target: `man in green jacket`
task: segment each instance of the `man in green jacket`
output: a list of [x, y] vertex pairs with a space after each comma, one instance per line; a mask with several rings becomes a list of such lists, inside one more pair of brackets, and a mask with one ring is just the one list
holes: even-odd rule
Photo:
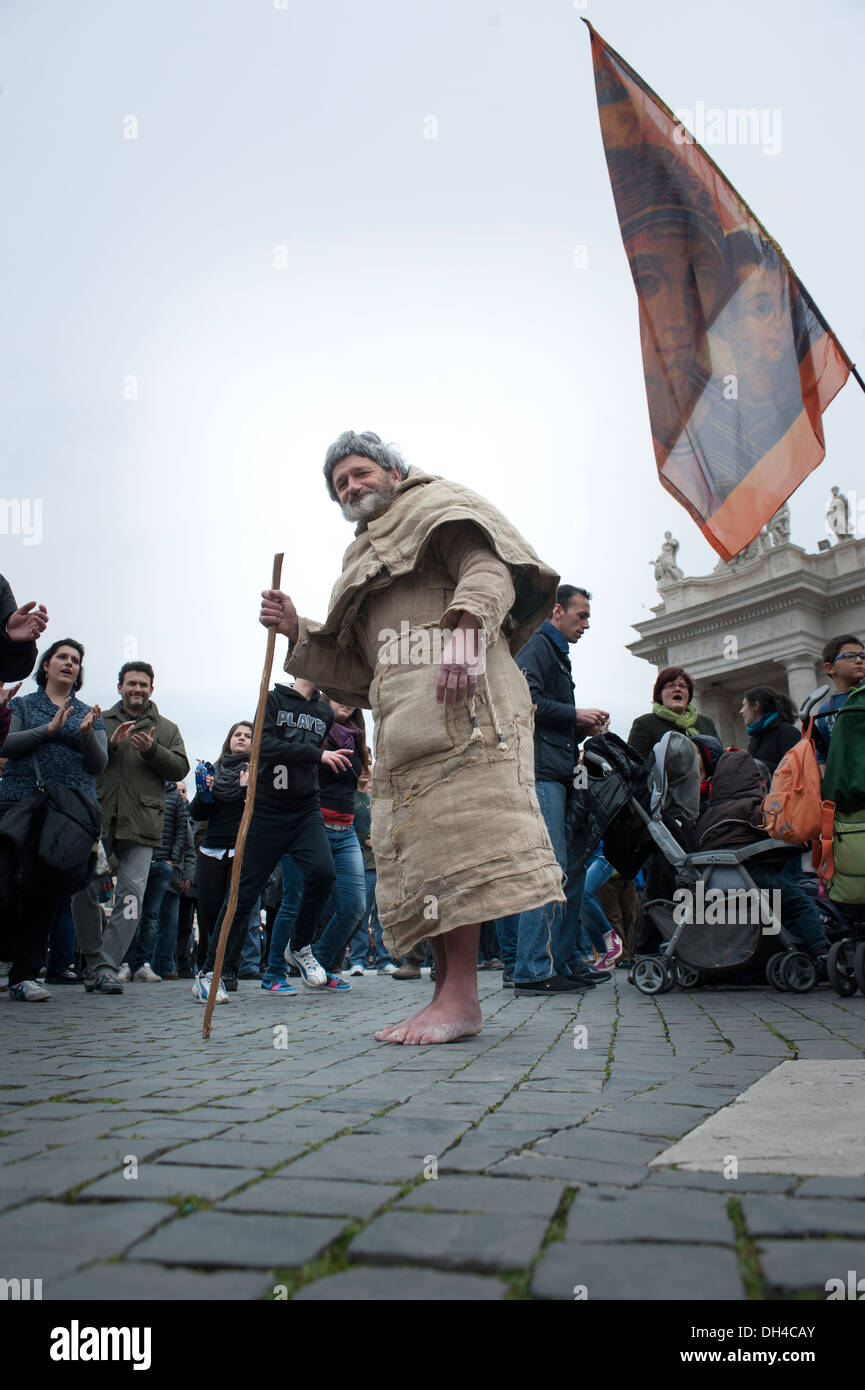
[[118, 680], [119, 701], [102, 715], [109, 738], [107, 767], [96, 782], [103, 815], [103, 840], [108, 854], [116, 857], [117, 869], [113, 911], [100, 946], [86, 930], [87, 940], [79, 941], [88, 963], [85, 988], [90, 992], [118, 994], [124, 991], [116, 976], [138, 926], [153, 850], [161, 845], [166, 780], [177, 781], [189, 772], [189, 762], [178, 727], [161, 715], [152, 700], [154, 673], [150, 664], [134, 660], [121, 667]]

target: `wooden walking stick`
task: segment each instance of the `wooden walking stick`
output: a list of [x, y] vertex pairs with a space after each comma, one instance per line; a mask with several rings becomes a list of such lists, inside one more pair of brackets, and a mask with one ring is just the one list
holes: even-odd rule
[[[244, 809], [235, 846], [228, 901], [217, 946], [211, 983], [206, 1004], [202, 1036], [205, 1040], [210, 1036], [212, 1016], [223, 965], [226, 946], [236, 911], [244, 848], [254, 805], [262, 731], [276, 638], [276, 625], [268, 627], [267, 646], [254, 723], [249, 765], [249, 776]], [[274, 555], [271, 589], [279, 589], [284, 553]]]

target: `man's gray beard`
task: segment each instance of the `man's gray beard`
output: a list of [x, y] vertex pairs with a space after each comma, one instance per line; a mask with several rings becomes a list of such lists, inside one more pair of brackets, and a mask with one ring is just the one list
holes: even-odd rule
[[368, 521], [383, 515], [393, 500], [393, 489], [386, 491], [371, 488], [367, 494], [354, 503], [347, 502], [341, 506], [342, 513], [345, 518], [353, 522]]

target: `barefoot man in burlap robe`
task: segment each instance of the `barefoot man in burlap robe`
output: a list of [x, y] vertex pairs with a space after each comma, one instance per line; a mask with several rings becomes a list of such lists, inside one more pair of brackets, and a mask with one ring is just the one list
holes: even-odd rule
[[374, 434], [346, 432], [328, 449], [324, 470], [330, 495], [357, 526], [323, 624], [299, 616], [288, 594], [268, 589], [262, 596], [261, 621], [290, 639], [285, 671], [315, 682], [336, 702], [373, 709], [376, 728], [372, 791], [372, 842], [377, 872], [376, 898], [386, 946], [397, 959], [423, 938], [431, 938], [437, 968], [433, 1002], [405, 1021], [375, 1034], [380, 1041], [411, 1044], [444, 1043], [481, 1032], [476, 965], [481, 922], [564, 900], [560, 870], [535, 796], [532, 704], [527, 684], [512, 657], [554, 607], [558, 577], [487, 500], [454, 483], [406, 466], [399, 454]]

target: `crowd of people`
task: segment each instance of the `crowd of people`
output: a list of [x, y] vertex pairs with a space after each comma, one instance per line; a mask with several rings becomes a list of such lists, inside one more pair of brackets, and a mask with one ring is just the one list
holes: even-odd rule
[[[505, 680], [488, 656], [490, 681], [463, 659], [443, 660], [436, 683], [412, 706], [412, 736], [422, 741], [433, 698], [446, 709], [464, 705], [471, 722], [467, 750], [512, 748], [525, 786], [526, 752], [514, 746], [529, 727], [534, 791], [518, 810], [544, 828], [524, 845], [530, 889], [472, 873], [472, 845], [448, 840], [448, 855], [459, 860], [457, 899], [469, 883], [480, 908], [472, 933], [440, 925], [439, 905], [448, 901], [447, 874], [437, 868], [422, 879], [442, 889], [405, 908], [416, 809], [430, 839], [444, 832], [433, 797], [446, 777], [405, 779], [405, 767], [427, 765], [398, 751], [395, 719], [378, 727], [377, 797], [392, 796], [385, 830], [371, 818], [372, 761], [363, 716], [368, 677], [361, 650], [341, 640], [338, 662], [326, 626], [298, 618], [287, 595], [266, 591], [260, 620], [287, 634], [293, 684], [277, 682], [269, 692], [262, 720], [257, 782], [216, 1001], [226, 1004], [241, 979], [255, 979], [264, 994], [282, 998], [304, 990], [345, 993], [367, 969], [411, 981], [430, 960], [436, 989], [432, 1007], [378, 1035], [385, 1041], [442, 1041], [479, 1030], [467, 978], [478, 969], [501, 970], [503, 985], [518, 995], [574, 994], [607, 983], [640, 947], [642, 879], [623, 876], [580, 832], [578, 768], [582, 741], [610, 730], [609, 711], [577, 702], [569, 649], [589, 632], [592, 595], [586, 588], [550, 582], [537, 561], [548, 595], [546, 615], [513, 631]], [[43, 605], [17, 605], [4, 579], [0, 583], [0, 951], [11, 997], [30, 1003], [50, 998], [46, 984], [82, 983], [87, 993], [119, 995], [126, 985], [189, 978], [196, 1001], [208, 1000], [249, 783], [253, 721], [233, 723], [214, 762], [196, 769], [196, 795], [187, 805], [189, 762], [180, 730], [154, 702], [155, 674], [149, 662], [129, 660], [118, 671], [117, 701], [106, 711], [82, 701], [85, 649], [79, 639], [63, 638], [36, 652], [49, 618]], [[650, 711], [635, 718], [626, 741], [644, 759], [671, 730], [686, 735], [698, 750], [701, 772], [699, 832], [706, 846], [735, 845], [761, 834], [759, 808], [775, 768], [802, 736], [788, 695], [763, 685], [744, 690], [740, 714], [748, 750], [724, 750], [713, 722], [694, 707], [694, 679], [681, 667], [669, 667], [653, 683]], [[53, 786], [71, 789], [95, 812], [99, 829], [86, 872], [71, 892], [34, 869], [34, 848], [21, 840], [21, 810]], [[453, 631], [486, 603], [499, 623], [516, 602], [513, 576], [520, 537], [496, 540], [497, 550], [465, 547], [465, 525], [426, 562], [456, 574], [456, 589], [470, 581], [485, 596], [470, 609], [453, 599]], [[376, 436], [349, 435], [325, 467], [328, 488], [351, 520], [364, 519], [364, 498], [392, 499], [393, 485], [413, 477]], [[859, 638], [845, 633], [828, 642], [822, 656], [835, 690], [817, 713], [815, 743], [824, 764], [835, 721], [849, 694], [865, 680], [865, 649]], [[826, 940], [791, 888], [793, 853], [762, 864], [753, 877], [789, 894], [791, 927], [819, 960]], [[487, 810], [508, 834], [510, 802], [504, 794]], [[405, 686], [402, 698], [411, 706], [419, 686]], [[35, 690], [19, 693], [32, 670]]]

